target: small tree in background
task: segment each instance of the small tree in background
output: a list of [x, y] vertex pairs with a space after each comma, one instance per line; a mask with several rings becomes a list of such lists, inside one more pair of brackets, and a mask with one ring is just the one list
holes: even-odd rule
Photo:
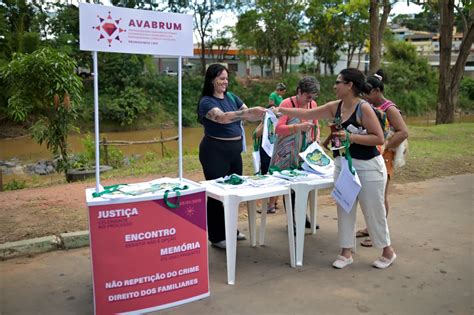
[[15, 54], [11, 62], [1, 70], [1, 74], [5, 81], [9, 90], [10, 97], [8, 101], [8, 115], [15, 121], [21, 122], [28, 120], [31, 124], [32, 138], [40, 144], [45, 143], [48, 149], [55, 155], [59, 156], [57, 167], [57, 171], [67, 171], [69, 167], [67, 141], [68, 134], [75, 129], [74, 124], [77, 117], [76, 107], [81, 98], [82, 81], [74, 72], [76, 65], [75, 61], [65, 54], [56, 51], [50, 48], [45, 48], [30, 54]]

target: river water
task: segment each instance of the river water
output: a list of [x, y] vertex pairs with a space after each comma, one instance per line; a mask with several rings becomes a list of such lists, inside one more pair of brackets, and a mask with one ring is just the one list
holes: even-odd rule
[[[46, 145], [39, 145], [29, 137], [23, 137], [8, 139], [0, 139], [0, 160], [9, 160], [16, 157], [22, 164], [35, 162], [42, 159], [52, 159], [52, 155], [46, 147]], [[116, 140], [137, 141], [159, 139], [161, 135], [165, 138], [175, 136], [179, 133], [175, 127], [171, 129], [153, 129], [134, 131], [101, 133], [101, 140], [103, 136], [110, 140]], [[185, 154], [188, 153], [198, 152], [198, 147], [203, 135], [203, 127], [183, 128], [183, 150]], [[161, 158], [162, 152], [161, 144], [147, 144], [145, 145], [139, 145], [121, 146], [117, 147], [127, 156], [133, 155], [143, 155], [148, 152], [152, 152]], [[78, 153], [83, 151], [82, 139], [87, 135], [82, 134], [78, 135], [72, 135], [67, 139], [72, 153]], [[411, 125], [434, 125], [434, 115], [429, 116], [417, 117], [410, 117], [406, 118], [407, 123]], [[165, 143], [165, 152], [177, 157], [178, 145], [177, 140]], [[251, 145], [252, 141], [251, 137], [256, 124], [246, 124], [246, 132], [247, 146]], [[465, 115], [456, 117], [456, 122], [474, 122], [474, 115]], [[89, 134], [93, 137], [95, 135]]]
[[[52, 159], [52, 155], [43, 143], [41, 146], [28, 136], [23, 137], [6, 139], [0, 139], [0, 160], [8, 160], [15, 158], [19, 160], [23, 163], [31, 163], [43, 159], [47, 160]], [[179, 135], [176, 127], [169, 129], [152, 129], [135, 131], [115, 132], [111, 132], [101, 133], [101, 141], [104, 136], [108, 140], [142, 141], [147, 140], [160, 139], [160, 137], [166, 138]], [[198, 152], [199, 144], [203, 135], [203, 127], [198, 127], [194, 128], [183, 128], [183, 153], [189, 153]], [[161, 158], [162, 152], [161, 144], [139, 144], [141, 145], [117, 146], [117, 148], [127, 156], [134, 155], [143, 155], [148, 152], [152, 152]], [[72, 135], [67, 138], [71, 153], [78, 153], [84, 150], [82, 140], [87, 135], [83, 134]], [[166, 153], [177, 156], [178, 148], [178, 141], [171, 141], [164, 144]], [[255, 124], [246, 124], [246, 135], [247, 145], [251, 144], [252, 133], [256, 126]], [[94, 133], [89, 134], [94, 139]]]

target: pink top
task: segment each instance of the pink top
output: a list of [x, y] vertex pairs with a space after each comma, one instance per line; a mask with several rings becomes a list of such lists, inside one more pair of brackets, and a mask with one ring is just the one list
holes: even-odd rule
[[[283, 114], [278, 120], [276, 128], [276, 134], [281, 136], [285, 136], [289, 135], [293, 133], [293, 128], [290, 128], [288, 124], [289, 116]], [[279, 107], [289, 108], [293, 108], [292, 102], [291, 102], [290, 98], [286, 98], [286, 99], [282, 101]], [[319, 134], [320, 136], [318, 120], [306, 120], [300, 119], [301, 122], [309, 121], [317, 125], [318, 130], [317, 131], [317, 137], [316, 141], [319, 141]], [[313, 99], [310, 104], [306, 104], [305, 108], [316, 108], [317, 104]], [[315, 141], [314, 137], [314, 133], [312, 129], [310, 133], [311, 135], [311, 141]], [[297, 104], [296, 97], [292, 97], [295, 106], [299, 106]]]

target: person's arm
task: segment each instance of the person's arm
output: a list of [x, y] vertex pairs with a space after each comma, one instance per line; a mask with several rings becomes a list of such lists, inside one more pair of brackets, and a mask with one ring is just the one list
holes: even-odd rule
[[206, 113], [205, 117], [210, 120], [220, 124], [226, 124], [241, 120], [257, 121], [262, 119], [265, 114], [266, 110], [262, 107], [255, 107], [248, 109], [245, 104], [240, 107], [239, 111], [224, 112], [220, 109], [216, 107], [212, 108]]
[[287, 108], [281, 106], [272, 110], [277, 114], [280, 113], [292, 117], [296, 117], [302, 119], [308, 120], [319, 119], [330, 119], [334, 117], [339, 101], [333, 101], [329, 102], [322, 106], [310, 109], [294, 108]]
[[385, 145], [385, 149], [394, 149], [398, 147], [404, 140], [408, 138], [408, 129], [406, 125], [400, 112], [396, 106], [390, 106], [386, 111], [387, 116], [390, 126], [394, 128], [395, 132]]

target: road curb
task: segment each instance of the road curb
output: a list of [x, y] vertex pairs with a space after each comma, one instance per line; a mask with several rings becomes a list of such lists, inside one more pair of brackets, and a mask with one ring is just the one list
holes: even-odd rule
[[89, 246], [89, 231], [76, 231], [78, 232], [63, 233], [58, 236], [56, 235], [43, 237], [0, 244], [0, 260], [4, 260], [24, 256], [48, 252], [53, 250], [78, 248], [82, 247]]
[[76, 232], [64, 233], [60, 234], [60, 238], [62, 242], [62, 245], [64, 249], [71, 249], [89, 246], [89, 231], [80, 231]]
[[0, 244], [0, 259], [4, 260], [7, 259], [22, 256], [46, 252], [58, 249], [61, 242], [57, 236], [47, 236], [38, 238]]

